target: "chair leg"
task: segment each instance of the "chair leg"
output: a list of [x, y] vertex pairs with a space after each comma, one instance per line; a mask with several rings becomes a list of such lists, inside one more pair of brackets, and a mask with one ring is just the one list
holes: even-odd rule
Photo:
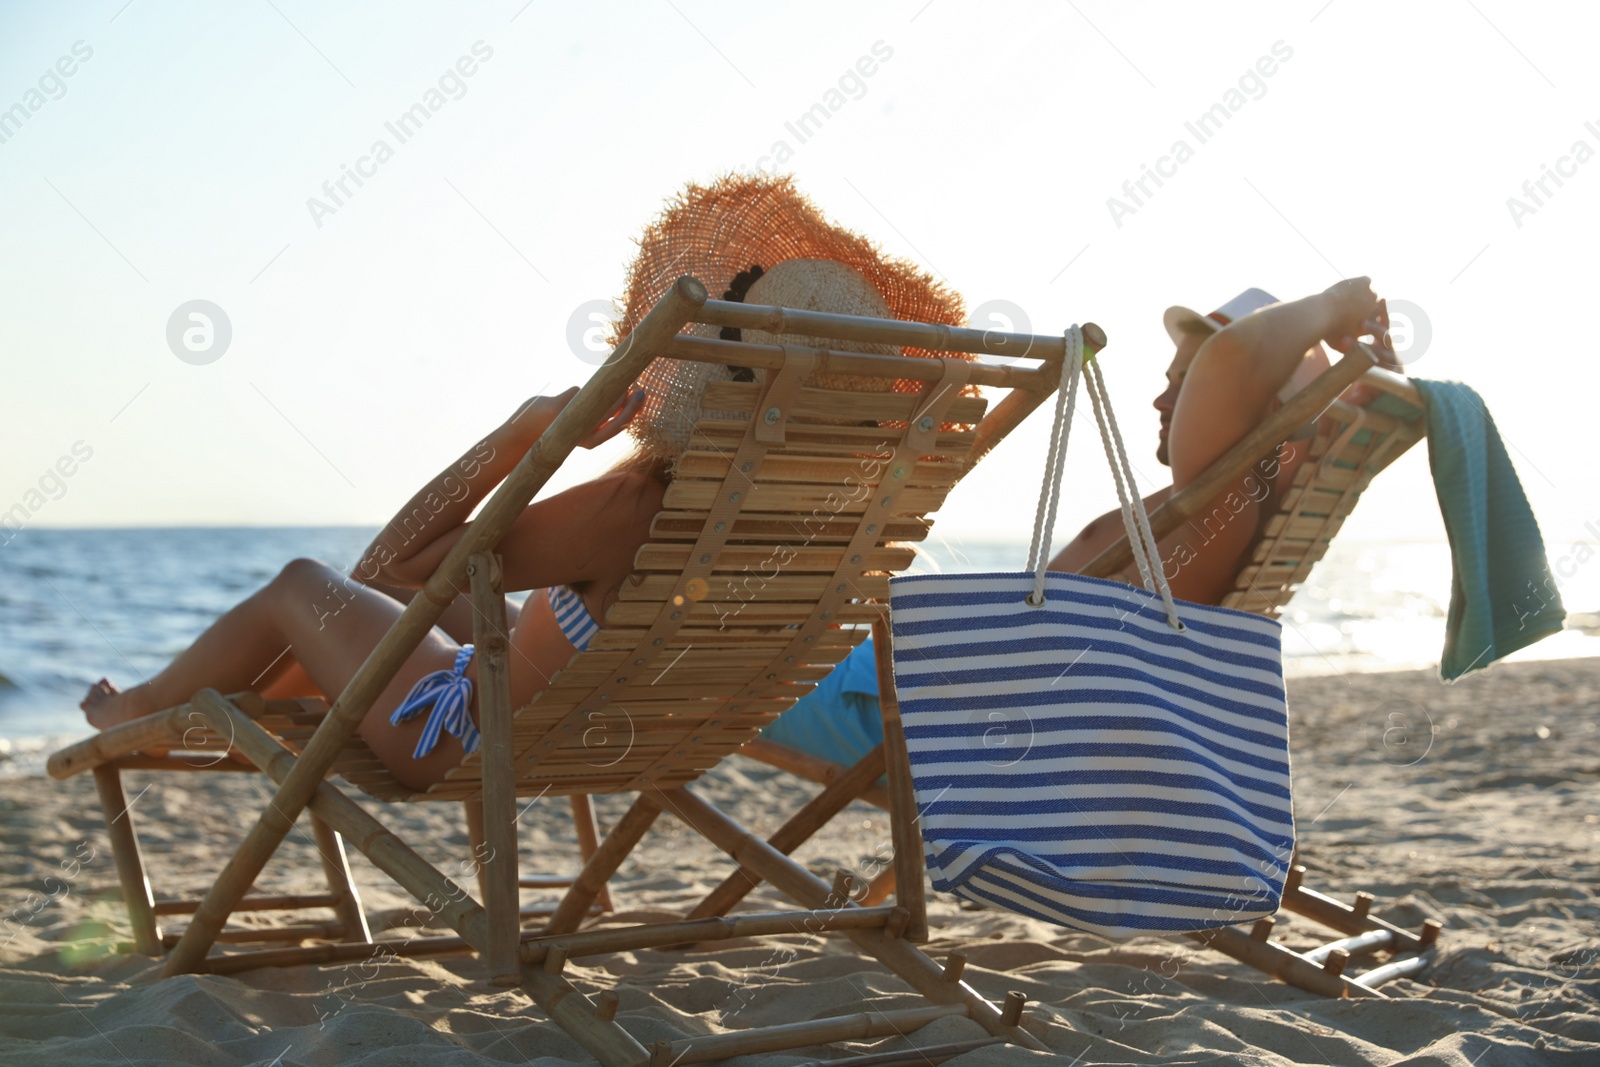
[[331, 895], [335, 898], [333, 908], [343, 929], [342, 942], [370, 943], [372, 939], [370, 930], [358, 892], [352, 879], [342, 837], [313, 812], [310, 816], [316, 846]]
[[[794, 851], [881, 777], [885, 768], [884, 746], [879, 745], [795, 813], [768, 841], [771, 846], [786, 855]], [[761, 876], [741, 866], [721, 883], [689, 913], [688, 918], [695, 919], [724, 915], [762, 882]]]
[[886, 770], [889, 785], [891, 830], [894, 849], [893, 868], [896, 873], [896, 901], [911, 914], [905, 937], [913, 943], [925, 943], [929, 937], [926, 907], [924, 854], [908, 754], [895, 686], [892, 661], [892, 636], [886, 616], [880, 615], [872, 621], [880, 705], [883, 722]]
[[94, 767], [93, 774], [108, 830], [122, 895], [128, 911], [136, 951], [143, 955], [157, 957], [163, 955], [163, 946], [154, 911], [153, 897], [143, 866], [138, 843], [117, 767], [111, 763]]
[[[585, 794], [573, 794], [569, 798], [582, 861], [586, 864], [594, 856], [599, 846], [599, 828], [591, 798]], [[614, 910], [608, 883], [603, 884], [595, 902], [602, 912], [608, 913]]]
[[476, 869], [480, 900], [487, 898], [485, 868], [481, 863], [476, 862], [478, 857], [484, 855], [484, 812], [481, 796], [462, 800], [470, 851]]
[[891, 865], [878, 873], [870, 882], [867, 889], [860, 902], [864, 906], [869, 907], [878, 905], [895, 893], [897, 879], [895, 867]]
[[514, 751], [505, 600], [501, 587], [499, 556], [481, 551], [470, 556], [468, 565], [474, 620], [474, 640], [478, 654], [479, 682], [478, 701], [481, 733], [483, 849], [474, 853], [489, 923], [489, 948], [485, 955], [492, 983], [513, 986], [519, 981], [520, 890], [518, 872]]
[[605, 837], [578, 875], [551, 917], [545, 929], [546, 934], [570, 933], [576, 930], [611, 877], [661, 813], [661, 806], [646, 794], [641, 795]]
[[545, 1013], [605, 1067], [643, 1067], [649, 1060], [649, 1052], [613, 1019], [615, 1008], [614, 1002], [604, 1012], [568, 981], [542, 964], [522, 966], [522, 985]]
[[[694, 793], [682, 786], [670, 790], [641, 794], [641, 800], [650, 798], [740, 863], [759, 872], [771, 885], [803, 907], [814, 909], [852, 905], [847, 897], [841, 902], [830, 885], [772, 847]], [[1037, 1051], [1048, 1051], [1043, 1044], [1020, 1027], [1020, 1004], [1015, 1003], [1020, 993], [1008, 997], [1008, 1011], [1002, 1012], [964, 981], [956, 980], [904, 936], [885, 929], [854, 929], [844, 931], [856, 944], [906, 981], [912, 988], [937, 1004], [965, 1004], [969, 1016], [992, 1034]]]
[[[359, 849], [374, 865], [425, 905], [433, 915], [456, 931], [474, 950], [487, 954], [489, 943], [486, 911], [477, 901], [330, 782], [319, 781], [308, 808]], [[197, 693], [192, 706], [207, 726], [233, 739], [234, 746], [275, 783], [289, 779], [300, 758], [214, 690], [204, 689]], [[226, 868], [224, 873], [240, 879], [250, 872], [247, 868]], [[193, 964], [184, 963], [184, 972], [205, 964], [203, 953]], [[207, 929], [204, 940], [207, 950], [216, 933]], [[197, 919], [207, 905], [203, 900], [195, 912]], [[230, 912], [235, 901], [227, 902]]]

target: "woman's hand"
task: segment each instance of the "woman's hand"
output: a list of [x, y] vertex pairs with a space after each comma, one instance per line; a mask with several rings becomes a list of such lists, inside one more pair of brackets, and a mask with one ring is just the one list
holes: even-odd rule
[[[578, 393], [576, 386], [552, 397], [535, 397], [524, 403], [503, 427], [524, 450], [542, 435]], [[630, 391], [606, 416], [596, 428], [578, 443], [581, 448], [593, 449], [614, 437], [626, 427], [638, 413], [645, 399], [644, 390], [635, 389]]]
[[592, 432], [579, 442], [579, 446], [588, 449], [595, 448], [617, 435], [637, 416], [643, 405], [646, 395], [643, 389], [633, 389], [615, 406]]

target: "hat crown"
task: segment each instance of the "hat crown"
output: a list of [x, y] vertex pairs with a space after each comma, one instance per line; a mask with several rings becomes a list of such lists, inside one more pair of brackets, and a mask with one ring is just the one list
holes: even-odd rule
[[[730, 175], [707, 186], [691, 185], [670, 201], [664, 213], [643, 231], [612, 341], [620, 342], [681, 274], [693, 275], [718, 294], [754, 264], [770, 273], [791, 262], [811, 266], [784, 267], [778, 279], [764, 287], [765, 275], [745, 295], [746, 302], [801, 307], [792, 297], [777, 298], [778, 285], [811, 276], [843, 286], [839, 298], [861, 301], [826, 308], [832, 312], [959, 326], [967, 320], [961, 297], [909, 262], [883, 254], [871, 240], [829, 222], [795, 187], [792, 177]], [[729, 380], [730, 373], [724, 366], [656, 359], [639, 379], [646, 395], [643, 407], [628, 429], [646, 451], [673, 460], [686, 449], [694, 423], [702, 416], [701, 397], [709, 382]], [[862, 351], [896, 351], [893, 347], [857, 348], [830, 341], [809, 346]], [[907, 348], [904, 354], [934, 357], [963, 355]], [[719, 336], [716, 327], [692, 326], [689, 332], [708, 337]], [[770, 343], [759, 331], [745, 330], [743, 340]], [[916, 389], [918, 382], [889, 383], [889, 388]], [[838, 267], [849, 270], [856, 278], [847, 280]], [[786, 337], [787, 343], [809, 343]]]
[[865, 317], [890, 318], [892, 313], [886, 300], [865, 276], [846, 264], [837, 261], [812, 258], [798, 258], [784, 261], [768, 268], [750, 287], [745, 297], [747, 303]]
[[1211, 313], [1210, 318], [1228, 324], [1244, 316], [1279, 302], [1277, 298], [1260, 288], [1248, 288]]

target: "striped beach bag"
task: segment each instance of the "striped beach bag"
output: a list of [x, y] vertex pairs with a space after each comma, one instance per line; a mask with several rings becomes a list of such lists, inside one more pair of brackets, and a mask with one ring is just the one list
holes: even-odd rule
[[[1256, 615], [1173, 600], [1095, 360], [1083, 358], [1081, 331], [1073, 326], [1068, 341], [1027, 572], [898, 576], [891, 581], [893, 664], [930, 876], [935, 888], [1073, 928], [1112, 937], [1216, 928], [1276, 912], [1294, 847], [1280, 623]], [[1081, 379], [1093, 405], [1144, 587], [1045, 571], [1072, 414]]]

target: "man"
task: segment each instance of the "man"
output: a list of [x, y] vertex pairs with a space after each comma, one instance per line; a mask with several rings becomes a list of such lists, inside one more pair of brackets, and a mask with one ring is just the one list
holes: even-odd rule
[[[1201, 475], [1219, 457], [1263, 421], [1284, 400], [1295, 394], [1330, 365], [1321, 344], [1346, 352], [1360, 335], [1383, 333], [1385, 311], [1365, 276], [1342, 281], [1314, 296], [1281, 303], [1261, 289], [1248, 289], [1206, 317], [1182, 307], [1168, 308], [1163, 321], [1177, 348], [1166, 371], [1167, 387], [1153, 402], [1161, 417], [1156, 459], [1173, 471], [1171, 484], [1145, 497], [1145, 507], [1151, 511]], [[1160, 541], [1160, 555], [1175, 598], [1215, 605], [1232, 589], [1234, 577], [1271, 509], [1267, 504], [1305, 455], [1293, 440], [1285, 442], [1202, 511], [1197, 519]], [[1124, 535], [1121, 511], [1112, 511], [1092, 521], [1051, 560], [1050, 569], [1075, 573]], [[1138, 574], [1131, 566], [1124, 578], [1137, 585]]]
[[[1166, 371], [1166, 387], [1153, 403], [1161, 418], [1155, 459], [1172, 470], [1171, 484], [1144, 498], [1150, 511], [1200, 476], [1206, 468], [1259, 424], [1280, 404], [1330, 365], [1322, 344], [1344, 353], [1364, 334], [1385, 340], [1386, 310], [1364, 276], [1341, 281], [1318, 294], [1282, 304], [1261, 289], [1248, 289], [1206, 317], [1182, 307], [1168, 308], [1163, 321], [1177, 348]], [[1199, 518], [1160, 541], [1160, 555], [1174, 597], [1215, 605], [1233, 588], [1234, 578], [1272, 508], [1267, 504], [1305, 456], [1290, 439], [1199, 512]], [[870, 640], [857, 648], [812, 692], [762, 732], [765, 738], [844, 764], [854, 763], [882, 739], [873, 648]], [[1125, 534], [1121, 512], [1115, 509], [1090, 522], [1048, 565], [1053, 570], [1075, 573]], [[1131, 565], [1120, 578], [1139, 585], [1137, 570]]]

